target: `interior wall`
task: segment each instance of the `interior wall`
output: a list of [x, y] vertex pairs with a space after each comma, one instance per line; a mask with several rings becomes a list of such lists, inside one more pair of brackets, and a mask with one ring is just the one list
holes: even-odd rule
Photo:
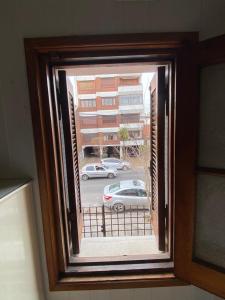
[[[22, 183], [8, 182], [0, 182], [0, 265], [0, 300], [44, 300], [44, 292], [41, 277], [41, 270], [37, 244], [36, 227], [34, 224], [34, 213], [32, 199], [32, 184], [28, 183], [21, 186]], [[10, 184], [15, 186], [9, 191]], [[9, 194], [5, 196], [3, 191], [7, 191]]]
[[[95, 0], [38, 0], [21, 0], [19, 1], [2, 1], [0, 13], [0, 33], [1, 37], [0, 58], [0, 177], [30, 177], [34, 179], [35, 189], [35, 202], [37, 214], [43, 271], [47, 290], [47, 279], [43, 245], [42, 225], [41, 221], [33, 138], [28, 92], [23, 41], [23, 37], [30, 37], [70, 35], [152, 32], [181, 31], [199, 31], [201, 39], [225, 33], [225, 0]], [[130, 290], [91, 292], [52, 293], [47, 292], [47, 299], [61, 300], [76, 299], [101, 299], [126, 298], [132, 299], [140, 297], [142, 299], [204, 299], [215, 299], [211, 295], [193, 287], [185, 287]]]

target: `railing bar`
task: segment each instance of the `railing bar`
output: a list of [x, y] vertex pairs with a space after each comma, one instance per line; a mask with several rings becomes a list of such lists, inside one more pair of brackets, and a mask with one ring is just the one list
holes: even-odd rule
[[92, 222], [90, 212], [91, 212], [90, 207], [89, 205], [89, 212], [90, 218], [89, 219], [90, 225], [90, 229], [91, 233], [90, 231], [91, 235], [92, 238], [92, 225], [91, 227], [92, 223], [91, 220]]
[[144, 209], [144, 236], [145, 234], [145, 225], [146, 219], [145, 215], [146, 211]]
[[139, 236], [139, 222], [138, 224], [139, 219], [139, 215], [138, 204], [137, 206], [137, 233]]
[[132, 225], [132, 216], [131, 205], [130, 208], [130, 217], [131, 231], [131, 236], [133, 236], [133, 235], [132, 228], [133, 230]]
[[[85, 229], [86, 227], [84, 222], [83, 230], [83, 234], [85, 238], [86, 237], [85, 233]], [[85, 222], [84, 218], [84, 210], [82, 211], [83, 219]]]
[[96, 217], [97, 231], [97, 238], [99, 236], [98, 231], [98, 224], [97, 211], [97, 206], [96, 209]]
[[113, 233], [112, 222], [112, 210], [109, 212], [111, 212], [110, 217], [111, 217], [110, 221], [111, 227], [111, 236], [113, 236], [112, 231]]

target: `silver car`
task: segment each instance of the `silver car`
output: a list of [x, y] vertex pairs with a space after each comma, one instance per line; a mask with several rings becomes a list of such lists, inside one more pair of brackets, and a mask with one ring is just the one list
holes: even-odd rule
[[118, 170], [126, 170], [130, 169], [130, 163], [126, 161], [116, 158], [110, 157], [112, 158], [106, 158], [101, 160], [101, 162], [102, 164], [111, 168], [117, 169]]
[[100, 164], [89, 164], [87, 165], [86, 165], [82, 168], [81, 173], [80, 175], [82, 180], [87, 180], [90, 178], [105, 178], [103, 177], [111, 178], [111, 179], [117, 176], [117, 171], [113, 169], [111, 169]]
[[113, 210], [117, 212], [121, 212], [128, 208], [138, 208], [138, 207], [146, 209], [150, 209], [150, 201], [146, 191], [144, 182], [140, 180], [125, 180], [117, 183], [105, 186], [103, 198], [103, 202], [106, 207], [113, 208]]

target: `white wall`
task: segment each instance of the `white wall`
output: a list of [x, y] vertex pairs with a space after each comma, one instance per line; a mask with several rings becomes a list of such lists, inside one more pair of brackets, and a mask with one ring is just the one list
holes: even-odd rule
[[[39, 202], [33, 140], [24, 55], [23, 42], [24, 37], [52, 36], [82, 34], [97, 34], [172, 31], [200, 31], [200, 37], [204, 38], [225, 33], [225, 0], [138, 0], [134, 1], [120, 0], [38, 0], [7, 1], [1, 2], [0, 17], [0, 34], [1, 38], [0, 55], [0, 177], [32, 176], [35, 180], [35, 203], [37, 211], [38, 227], [45, 280], [47, 284], [46, 276]], [[147, 289], [117, 291], [60, 293], [48, 293], [48, 298], [56, 300], [103, 298], [110, 299], [126, 297], [148, 299], [215, 299], [194, 287], [176, 288]]]
[[[44, 299], [44, 293], [41, 278], [41, 271], [37, 243], [36, 227], [34, 225], [34, 213], [32, 199], [32, 188], [31, 184], [26, 184], [22, 187], [20, 187], [15, 191], [0, 199], [0, 300], [40, 300]], [[0, 186], [5, 184], [0, 182]]]

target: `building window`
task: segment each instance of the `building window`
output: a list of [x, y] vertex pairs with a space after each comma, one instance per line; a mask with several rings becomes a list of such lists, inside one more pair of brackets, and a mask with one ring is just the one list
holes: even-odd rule
[[141, 95], [124, 95], [119, 97], [119, 102], [121, 106], [124, 105], [135, 105], [142, 104], [143, 102], [143, 96]]
[[81, 107], [83, 108], [92, 107], [96, 107], [96, 99], [81, 99], [80, 102]]
[[105, 134], [104, 137], [104, 141], [116, 141], [117, 139], [117, 134], [115, 133], [111, 133], [109, 134]]
[[116, 125], [117, 120], [116, 116], [112, 115], [114, 116], [102, 116], [102, 123], [105, 124], [115, 124]]
[[97, 120], [96, 116], [92, 117], [94, 116], [91, 116], [87, 117], [81, 117], [80, 120], [81, 126], [92, 126], [90, 125], [94, 126], [97, 126]]
[[140, 114], [121, 114], [121, 122], [122, 124], [131, 123], [136, 123], [140, 122]]
[[132, 140], [133, 139], [141, 138], [141, 134], [140, 130], [131, 130], [133, 131], [129, 130], [129, 136]]
[[110, 106], [115, 105], [116, 102], [114, 97], [108, 97], [106, 98], [102, 98], [102, 106]]

